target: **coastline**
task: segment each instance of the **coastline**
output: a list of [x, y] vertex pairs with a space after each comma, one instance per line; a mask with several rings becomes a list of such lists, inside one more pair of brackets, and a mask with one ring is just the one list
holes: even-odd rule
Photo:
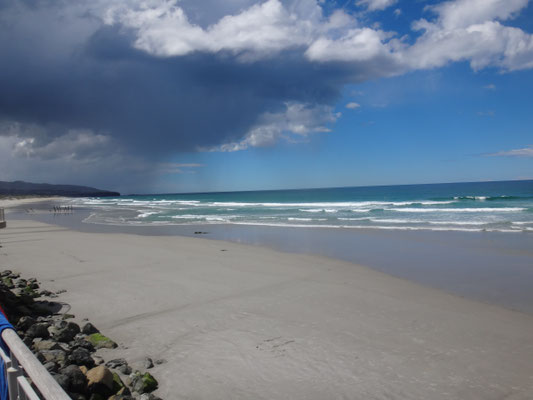
[[461, 298], [351, 263], [314, 255], [282, 253], [268, 248], [201, 238], [177, 236], [145, 236], [120, 233], [86, 233], [28, 220], [10, 220], [9, 227], [0, 231], [2, 266], [37, 276], [52, 289], [68, 289], [59, 299], [70, 304], [78, 319], [88, 317], [121, 346], [119, 355], [135, 361], [147, 356], [164, 358], [169, 362], [153, 370], [162, 385], [157, 394], [164, 398], [271, 398], [318, 399], [336, 397], [467, 399], [508, 397], [524, 399], [533, 397], [533, 383], [529, 372], [533, 366], [533, 316]]
[[533, 314], [533, 235], [529, 233], [433, 231], [402, 231], [371, 229], [350, 229], [279, 227], [227, 224], [190, 225], [186, 224], [166, 225], [152, 224], [140, 226], [98, 224], [81, 222], [92, 213], [92, 209], [75, 207], [74, 213], [53, 213], [49, 210], [58, 203], [45, 201], [35, 205], [31, 213], [24, 207], [7, 209], [8, 218], [36, 220], [76, 231], [91, 233], [123, 233], [147, 236], [174, 236], [199, 237], [264, 247], [288, 253], [317, 255], [363, 265], [382, 272], [477, 301], [504, 306], [509, 309]]

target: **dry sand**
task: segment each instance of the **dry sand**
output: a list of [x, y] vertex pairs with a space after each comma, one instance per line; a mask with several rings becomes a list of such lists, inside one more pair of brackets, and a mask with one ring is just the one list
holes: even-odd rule
[[0, 197], [0, 208], [6, 208], [6, 209], [15, 207], [23, 205], [28, 205], [42, 202], [51, 201], [60, 201], [66, 199], [65, 197], [60, 197], [56, 196], [52, 197], [26, 197], [8, 196], [6, 197]]
[[165, 399], [483, 399], [533, 399], [533, 317], [457, 297], [383, 274], [357, 265], [315, 256], [280, 253], [269, 249], [197, 238], [82, 233], [31, 221], [9, 221], [8, 228], [0, 230], [0, 268], [9, 268], [39, 279], [48, 290], [68, 289], [58, 300], [70, 304], [79, 321], [86, 317], [122, 346], [105, 354], [106, 359], [124, 357], [136, 363], [146, 356], [166, 359], [167, 363], [154, 367], [153, 373], [161, 384], [157, 394]]

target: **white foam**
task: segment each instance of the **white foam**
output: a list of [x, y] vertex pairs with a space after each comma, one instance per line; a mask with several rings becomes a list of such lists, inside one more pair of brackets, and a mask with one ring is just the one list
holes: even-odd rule
[[317, 219], [309, 218], [303, 218], [289, 217], [288, 220], [291, 221], [325, 221], [328, 219], [324, 218], [315, 218]]
[[507, 207], [505, 208], [387, 208], [386, 211], [406, 212], [417, 213], [440, 212], [460, 213], [471, 212], [483, 212], [487, 213], [492, 212], [517, 212], [526, 210], [526, 208], [512, 207]]
[[299, 211], [303, 212], [314, 213], [318, 213], [322, 212], [329, 213], [336, 213], [340, 210], [332, 209], [324, 209], [321, 208], [317, 209], [299, 209]]
[[[148, 217], [152, 215], [160, 214], [160, 212], [144, 212], [140, 214], [136, 217], [139, 218], [144, 218]], [[141, 211], [140, 209], [139, 211]]]

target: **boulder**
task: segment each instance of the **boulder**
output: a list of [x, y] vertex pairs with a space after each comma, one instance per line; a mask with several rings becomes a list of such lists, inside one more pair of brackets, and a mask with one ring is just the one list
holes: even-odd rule
[[33, 347], [36, 351], [47, 350], [60, 350], [62, 349], [60, 345], [56, 342], [52, 340], [40, 340], [34, 339], [33, 342]]
[[45, 363], [44, 366], [47, 370], [47, 371], [52, 372], [57, 372], [59, 368], [58, 364], [57, 364], [54, 362], [50, 361]]
[[149, 393], [157, 389], [158, 385], [157, 381], [151, 374], [147, 372], [143, 374], [137, 371], [131, 378], [131, 385], [134, 391], [140, 394]]
[[109, 361], [105, 363], [105, 366], [109, 368], [117, 368], [124, 365], [127, 365], [127, 361], [123, 358], [117, 358], [119, 359], [114, 359]]
[[67, 376], [69, 379], [69, 390], [78, 393], [84, 393], [86, 389], [87, 383], [87, 378], [79, 368], [78, 366], [74, 365], [69, 365], [61, 370], [61, 375]]
[[86, 376], [88, 381], [88, 389], [90, 393], [102, 395], [106, 398], [113, 394], [113, 385], [114, 387], [113, 375], [107, 367], [102, 365], [95, 367], [88, 371]]
[[150, 369], [154, 367], [154, 364], [151, 358], [150, 357], [146, 357], [143, 361], [143, 367], [146, 369]]
[[78, 334], [77, 337], [72, 341], [69, 344], [73, 349], [78, 348], [82, 348], [86, 349], [90, 352], [94, 352], [95, 349], [93, 345], [83, 337], [78, 337]]
[[2, 282], [7, 288], [12, 289], [14, 288], [14, 284], [12, 279], [9, 277], [3, 277], [2, 280]]
[[83, 334], [90, 335], [95, 333], [99, 333], [99, 330], [92, 324], [88, 322], [82, 327], [81, 331]]
[[116, 348], [117, 344], [109, 338], [99, 333], [95, 333], [88, 336], [87, 339], [96, 349], [105, 348]]
[[37, 353], [43, 358], [41, 359], [45, 362], [54, 362], [63, 365], [65, 364], [67, 356], [65, 352], [62, 350], [44, 350]]
[[129, 365], [125, 364], [125, 365], [120, 366], [116, 369], [122, 373], [122, 374], [127, 375], [131, 374], [132, 370], [132, 369]]
[[95, 365], [100, 365], [104, 363], [104, 361], [103, 357], [96, 355], [93, 354], [92, 357], [95, 363]]
[[161, 400], [160, 398], [156, 396], [151, 393], [143, 393], [139, 398], [139, 400]]
[[87, 349], [79, 347], [73, 350], [71, 354], [67, 357], [68, 363], [73, 364], [77, 366], [86, 366], [87, 368], [91, 368], [95, 366], [94, 360], [92, 359], [91, 354]]
[[32, 325], [31, 325], [26, 332], [26, 336], [27, 336], [33, 339], [36, 338], [41, 338], [46, 339], [50, 337], [50, 335], [48, 329], [48, 324], [46, 323], [36, 323]]
[[70, 390], [69, 389], [70, 381], [68, 377], [64, 375], [60, 374], [56, 375], [55, 374], [54, 378], [61, 387], [66, 391]]
[[128, 395], [131, 394], [129, 390], [123, 382], [117, 373], [113, 373], [113, 393], [118, 394]]
[[36, 323], [36, 321], [33, 317], [29, 316], [24, 316], [19, 319], [19, 320], [16, 325], [17, 330], [20, 330], [25, 331], [30, 328], [30, 327]]
[[80, 326], [73, 322], [67, 322], [62, 320], [57, 322], [53, 326], [49, 328], [51, 334], [54, 339], [60, 342], [69, 342], [73, 340], [76, 335], [80, 332]]

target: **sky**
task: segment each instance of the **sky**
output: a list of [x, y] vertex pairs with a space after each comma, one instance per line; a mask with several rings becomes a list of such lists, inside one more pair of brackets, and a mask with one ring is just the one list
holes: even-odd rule
[[533, 1], [521, 0], [209, 0], [0, 0], [0, 180], [80, 184], [128, 193], [169, 193], [528, 179], [533, 177]]

